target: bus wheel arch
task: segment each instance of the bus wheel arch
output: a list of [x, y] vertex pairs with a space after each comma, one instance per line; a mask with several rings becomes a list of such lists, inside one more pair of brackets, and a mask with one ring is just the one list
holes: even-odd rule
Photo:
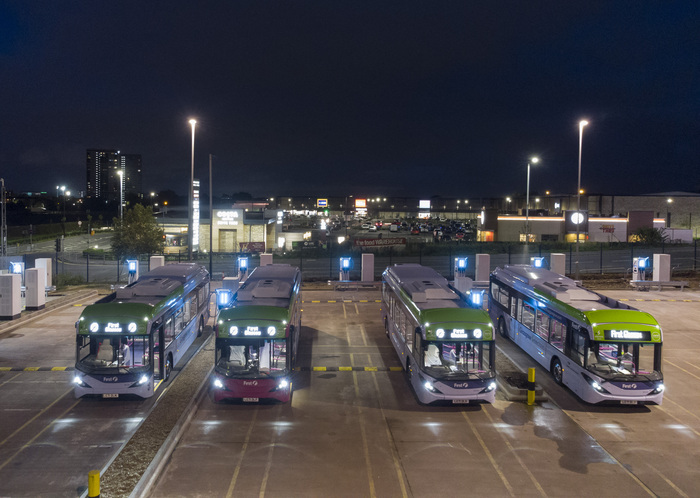
[[197, 337], [201, 337], [203, 333], [204, 329], [204, 320], [203, 316], [200, 316], [197, 333]]
[[563, 369], [561, 361], [558, 357], [554, 356], [551, 362], [550, 370], [555, 381], [559, 384], [563, 384]]
[[508, 338], [508, 333], [507, 328], [505, 324], [505, 320], [503, 316], [500, 316], [498, 320], [498, 330], [500, 335], [504, 338]]
[[384, 323], [385, 333], [388, 337], [389, 335], [389, 328], [388, 317], [385, 317], [384, 319]]

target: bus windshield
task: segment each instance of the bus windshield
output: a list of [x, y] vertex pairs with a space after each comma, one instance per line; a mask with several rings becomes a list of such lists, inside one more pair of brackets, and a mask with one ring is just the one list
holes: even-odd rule
[[587, 368], [594, 373], [609, 380], [630, 380], [636, 377], [652, 380], [661, 379], [661, 374], [654, 366], [655, 348], [661, 345], [637, 343], [592, 342], [588, 357]]
[[217, 340], [215, 364], [218, 372], [230, 377], [250, 377], [267, 376], [274, 377], [287, 374], [286, 339], [254, 340]]
[[145, 336], [102, 336], [96, 335], [88, 336], [80, 335], [78, 339], [78, 364], [84, 372], [105, 373], [127, 373], [134, 370], [141, 370], [149, 365], [149, 338]]
[[479, 378], [492, 376], [491, 353], [491, 343], [487, 342], [428, 342], [425, 348], [423, 356], [423, 368], [427, 374], [439, 379]]

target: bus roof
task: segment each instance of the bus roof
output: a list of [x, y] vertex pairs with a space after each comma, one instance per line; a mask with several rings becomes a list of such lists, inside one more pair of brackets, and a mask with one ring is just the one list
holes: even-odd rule
[[414, 303], [418, 309], [423, 310], [438, 308], [454, 308], [467, 307], [462, 297], [453, 290], [446, 279], [433, 269], [416, 264], [398, 264], [387, 268], [386, 271]]
[[506, 265], [502, 268], [497, 268], [492, 272], [492, 276], [518, 290], [526, 292], [530, 290], [549, 300], [553, 308], [589, 323], [597, 334], [603, 330], [605, 324], [629, 325], [634, 327], [641, 326], [647, 326], [656, 329], [661, 329], [653, 316], [612, 298], [597, 293], [585, 288], [572, 279], [543, 268], [537, 268], [527, 265]]
[[287, 308], [293, 295], [300, 291], [301, 279], [301, 273], [299, 269], [287, 264], [273, 264], [255, 268], [238, 290], [236, 300], [236, 305], [257, 305], [281, 307]]

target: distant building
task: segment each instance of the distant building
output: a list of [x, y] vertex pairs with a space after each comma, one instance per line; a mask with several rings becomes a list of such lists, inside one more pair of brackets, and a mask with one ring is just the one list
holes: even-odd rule
[[142, 160], [140, 154], [125, 154], [113, 149], [86, 149], [86, 197], [90, 199], [100, 199], [106, 201], [120, 201], [120, 178], [117, 172], [122, 171], [124, 180], [124, 197], [132, 193], [142, 199]]

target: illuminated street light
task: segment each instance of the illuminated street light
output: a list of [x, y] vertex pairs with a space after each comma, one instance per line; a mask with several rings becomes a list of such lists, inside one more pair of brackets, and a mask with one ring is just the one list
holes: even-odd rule
[[531, 163], [535, 164], [539, 162], [539, 159], [536, 157], [532, 157], [528, 163], [527, 168], [527, 176], [526, 199], [526, 233], [525, 242], [527, 247], [529, 240], [529, 233], [530, 229], [529, 224], [529, 202], [530, 180], [530, 173]]
[[575, 276], [576, 280], [580, 280], [579, 260], [580, 228], [580, 224], [582, 220], [582, 216], [580, 214], [580, 199], [582, 191], [581, 188], [581, 171], [582, 149], [583, 128], [590, 123], [584, 119], [579, 122], [579, 145], [578, 168], [577, 206], [577, 218], [578, 222], [576, 224], [576, 255]]
[[192, 133], [191, 134], [191, 176], [189, 184], [188, 221], [188, 260], [192, 261], [192, 250], [194, 242], [193, 237], [193, 211], [194, 193], [193, 189], [194, 177], [194, 165], [195, 131], [195, 127], [198, 122], [194, 119], [190, 119], [189, 122], [191, 126]]

